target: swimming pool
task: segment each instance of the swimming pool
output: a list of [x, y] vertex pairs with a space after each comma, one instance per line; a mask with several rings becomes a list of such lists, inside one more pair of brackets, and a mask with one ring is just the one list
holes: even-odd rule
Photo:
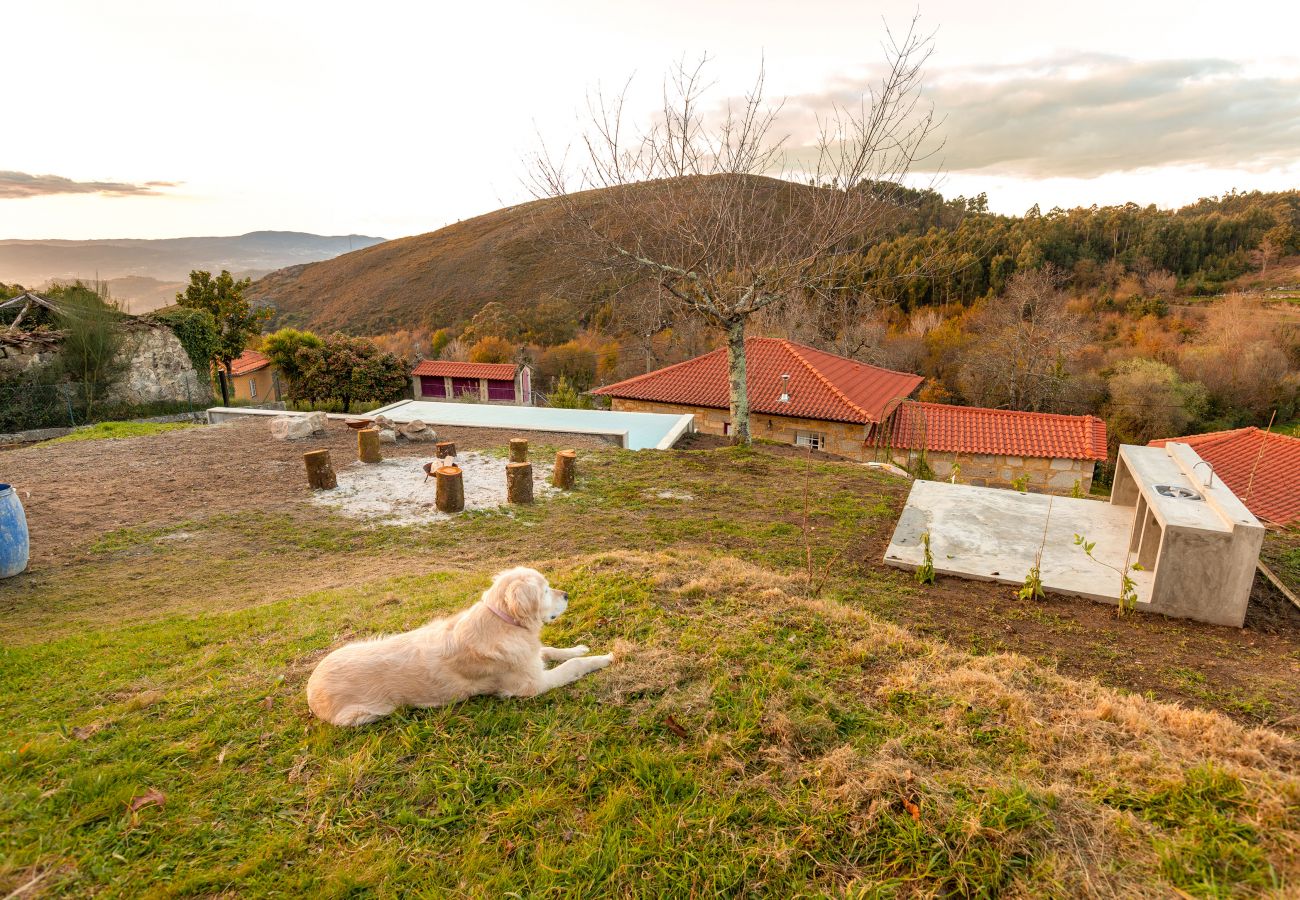
[[534, 407], [500, 404], [447, 403], [406, 400], [366, 413], [366, 418], [382, 414], [400, 423], [418, 419], [434, 425], [498, 428], [605, 435], [616, 439], [627, 449], [669, 449], [684, 434], [693, 431], [693, 415], [680, 415]]

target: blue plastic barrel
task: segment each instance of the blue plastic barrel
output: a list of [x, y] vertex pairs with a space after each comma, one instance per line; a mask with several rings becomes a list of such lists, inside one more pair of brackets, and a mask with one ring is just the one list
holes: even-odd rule
[[25, 512], [17, 493], [9, 484], [0, 483], [0, 578], [6, 578], [19, 574], [26, 569], [29, 558], [29, 536]]

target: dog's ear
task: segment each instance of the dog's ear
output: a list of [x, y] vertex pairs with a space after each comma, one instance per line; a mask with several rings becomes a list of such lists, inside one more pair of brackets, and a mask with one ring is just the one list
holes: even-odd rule
[[504, 573], [502, 579], [501, 603], [507, 613], [521, 623], [531, 623], [540, 619], [545, 586], [540, 574], [534, 571], [520, 568]]

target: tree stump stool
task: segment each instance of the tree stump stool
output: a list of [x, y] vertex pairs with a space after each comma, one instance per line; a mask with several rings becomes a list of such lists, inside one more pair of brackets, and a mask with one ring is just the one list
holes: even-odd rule
[[453, 464], [438, 468], [435, 472], [436, 486], [435, 506], [439, 511], [447, 513], [461, 512], [464, 508], [464, 490], [462, 470]]
[[524, 462], [509, 462], [506, 467], [507, 495], [510, 504], [530, 504], [534, 501], [533, 490], [532, 467], [530, 463]]
[[367, 427], [357, 431], [357, 450], [359, 462], [368, 463], [379, 463], [382, 459], [379, 441], [379, 429], [374, 427]]
[[576, 451], [572, 449], [557, 451], [552, 481], [555, 487], [568, 491], [574, 487], [576, 476]]
[[332, 464], [329, 450], [306, 451], [303, 456], [309, 485], [314, 489], [333, 489], [337, 487], [337, 480]]
[[523, 463], [527, 462], [528, 454], [528, 440], [516, 438], [509, 441], [509, 460], [513, 463]]
[[435, 445], [435, 454], [438, 459], [455, 458], [457, 450], [455, 442], [446, 441], [444, 442], [437, 442]]

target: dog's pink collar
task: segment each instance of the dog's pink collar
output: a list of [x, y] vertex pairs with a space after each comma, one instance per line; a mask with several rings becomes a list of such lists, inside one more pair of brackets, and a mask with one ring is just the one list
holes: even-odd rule
[[523, 627], [522, 624], [511, 616], [497, 609], [491, 604], [484, 601], [483, 604], [486, 608], [500, 619], [508, 624], [518, 627]]

